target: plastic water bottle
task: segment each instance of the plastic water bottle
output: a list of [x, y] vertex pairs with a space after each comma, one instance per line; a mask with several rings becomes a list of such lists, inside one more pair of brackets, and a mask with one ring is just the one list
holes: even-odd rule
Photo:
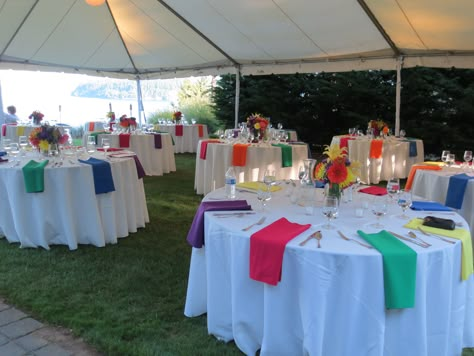
[[230, 166], [227, 171], [225, 175], [225, 194], [227, 198], [231, 199], [235, 199], [236, 195], [236, 179], [235, 172], [233, 166]]

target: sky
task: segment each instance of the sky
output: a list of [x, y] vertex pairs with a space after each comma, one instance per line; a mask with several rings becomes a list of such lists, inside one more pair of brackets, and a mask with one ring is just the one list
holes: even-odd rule
[[[72, 125], [79, 125], [89, 121], [95, 121], [104, 119], [106, 114], [109, 110], [109, 103], [118, 117], [124, 114], [139, 117], [137, 100], [116, 100], [81, 98], [71, 96], [72, 91], [81, 84], [96, 80], [99, 78], [78, 74], [54, 73], [26, 71], [0, 70], [0, 77], [1, 93], [4, 113], [8, 105], [14, 105], [17, 109], [17, 115], [20, 119], [27, 120], [29, 115], [35, 110], [41, 111], [45, 116], [45, 120], [54, 120]], [[143, 101], [145, 117], [158, 110], [171, 109], [171, 103]], [[130, 113], [130, 104], [133, 108]]]

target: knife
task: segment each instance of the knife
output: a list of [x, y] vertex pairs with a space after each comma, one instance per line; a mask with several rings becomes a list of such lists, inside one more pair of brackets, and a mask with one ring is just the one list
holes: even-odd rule
[[213, 216], [225, 216], [242, 215], [249, 215], [256, 214], [256, 212], [246, 212], [238, 211], [240, 212], [223, 213], [214, 213]]
[[425, 248], [427, 248], [430, 247], [416, 240], [408, 238], [390, 231], [388, 231], [389, 233], [398, 238], [415, 244], [419, 246]]

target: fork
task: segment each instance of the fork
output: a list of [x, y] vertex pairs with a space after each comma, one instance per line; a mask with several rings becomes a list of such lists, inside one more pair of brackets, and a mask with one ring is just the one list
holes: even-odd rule
[[409, 230], [408, 234], [410, 237], [428, 246], [430, 246], [432, 245], [428, 243], [423, 240], [417, 236], [414, 232], [410, 231]]
[[352, 241], [361, 245], [369, 249], [372, 249], [373, 247], [367, 244], [361, 242], [357, 240], [350, 238], [349, 238], [342, 233], [342, 232], [338, 230], [338, 235], [339, 233], [340, 237], [347, 241]]
[[421, 228], [422, 227], [418, 227], [418, 230], [424, 234], [424, 235], [434, 237], [443, 241], [453, 244], [457, 243], [454, 241], [449, 240], [435, 234], [431, 233], [429, 233]]
[[250, 230], [253, 226], [258, 225], [259, 225], [263, 224], [266, 218], [264, 215], [261, 219], [256, 222], [242, 229], [242, 231], [246, 231]]

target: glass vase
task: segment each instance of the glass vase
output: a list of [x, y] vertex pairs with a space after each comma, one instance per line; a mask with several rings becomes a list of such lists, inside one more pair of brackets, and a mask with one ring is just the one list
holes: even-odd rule
[[341, 186], [340, 188], [339, 184], [331, 183], [327, 183], [325, 186], [325, 195], [328, 196], [333, 196], [337, 198], [338, 204], [339, 206], [341, 199], [342, 193]]
[[309, 185], [314, 186], [315, 183], [314, 172], [316, 166], [317, 160], [313, 159], [305, 159], [303, 160], [304, 168], [304, 177], [302, 180], [302, 184], [305, 185]]

